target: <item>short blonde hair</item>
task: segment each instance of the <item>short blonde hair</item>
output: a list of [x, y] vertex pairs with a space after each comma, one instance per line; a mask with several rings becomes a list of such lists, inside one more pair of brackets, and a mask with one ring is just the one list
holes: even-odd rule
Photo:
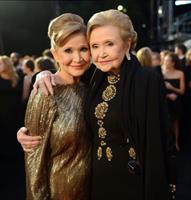
[[73, 34], [77, 33], [81, 33], [86, 34], [86, 27], [82, 18], [79, 16], [75, 14], [70, 13], [66, 13], [64, 14], [63, 14], [50, 21], [48, 29], [48, 35], [50, 39], [51, 43], [51, 48], [55, 49], [57, 47], [61, 47], [66, 39]]
[[18, 76], [16, 72], [15, 68], [10, 58], [11, 57], [9, 57], [5, 55], [1, 56], [0, 55], [0, 59], [3, 63], [5, 68], [5, 72], [3, 73], [6, 73], [11, 81], [12, 83], [12, 87], [16, 87], [16, 86], [18, 82]]
[[130, 38], [131, 40], [131, 45], [130, 49], [132, 50], [135, 48], [137, 39], [137, 35], [136, 31], [135, 31], [131, 20], [128, 15], [125, 14], [117, 10], [112, 9], [104, 11], [100, 12], [99, 12], [93, 15], [88, 22], [87, 27], [87, 37], [89, 41], [91, 31], [97, 27], [108, 25], [112, 25], [118, 27], [120, 30], [122, 40], [126, 43]]

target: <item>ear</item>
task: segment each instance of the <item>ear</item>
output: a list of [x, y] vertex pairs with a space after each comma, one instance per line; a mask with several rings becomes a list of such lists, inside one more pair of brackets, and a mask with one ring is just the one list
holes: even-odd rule
[[56, 62], [58, 61], [58, 57], [57, 52], [55, 49], [51, 48], [50, 50]]
[[124, 49], [125, 47], [125, 52], [129, 53], [129, 52], [131, 45], [131, 39], [130, 38], [126, 41], [125, 45]]

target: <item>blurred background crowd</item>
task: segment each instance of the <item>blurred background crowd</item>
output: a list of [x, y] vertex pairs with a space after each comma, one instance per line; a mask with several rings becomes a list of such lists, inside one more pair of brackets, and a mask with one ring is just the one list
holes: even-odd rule
[[166, 91], [166, 98], [168, 106], [170, 123], [167, 139], [167, 159], [169, 184], [172, 195], [172, 199], [183, 200], [191, 200], [191, 124], [191, 1], [176, 0], [153, 0], [143, 1], [139, 0], [97, 1], [56, 1], [0, 1], [0, 131], [1, 135], [0, 146], [0, 189], [2, 199], [11, 200], [9, 199], [25, 200], [25, 186], [24, 157], [23, 152], [16, 139], [16, 133], [19, 128], [24, 125], [24, 116], [27, 103], [36, 76], [40, 71], [47, 70], [54, 72], [56, 69], [56, 64], [49, 49], [47, 33], [47, 27], [50, 20], [62, 13], [69, 12], [75, 13], [81, 15], [86, 22], [93, 13], [103, 10], [110, 9], [117, 9], [129, 15], [133, 22], [135, 29], [138, 33], [138, 42], [135, 54], [143, 67], [147, 67], [151, 68], [162, 77]]

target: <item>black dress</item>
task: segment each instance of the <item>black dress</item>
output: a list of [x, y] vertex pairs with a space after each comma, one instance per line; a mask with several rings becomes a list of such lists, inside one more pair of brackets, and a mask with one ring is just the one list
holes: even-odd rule
[[[138, 191], [138, 189], [141, 184], [141, 178], [138, 174], [137, 176], [133, 175], [128, 172], [128, 145], [124, 144], [124, 141], [122, 129], [120, 121], [122, 117], [120, 113], [120, 88], [118, 82], [116, 86], [117, 90], [117, 95], [109, 103], [109, 108], [104, 121], [104, 126], [107, 130], [108, 134], [105, 141], [111, 148], [113, 153], [113, 157], [111, 161], [108, 161], [105, 155], [106, 148], [103, 147], [103, 159], [98, 160], [97, 154], [97, 150], [99, 145], [98, 128], [96, 117], [94, 116], [95, 108], [102, 100], [102, 92], [108, 85], [106, 77], [102, 86], [99, 90], [93, 101], [91, 105], [91, 125], [93, 132], [94, 137], [93, 150], [93, 160], [94, 162], [92, 168], [92, 189], [91, 193], [92, 195], [91, 199], [98, 199], [100, 200], [105, 199], [105, 193], [109, 194], [108, 199], [122, 199], [127, 196], [130, 199], [137, 199], [137, 197], [140, 193], [135, 194], [130, 192], [136, 187]], [[127, 160], [122, 158], [127, 157]]]
[[20, 110], [21, 101], [20, 100], [20, 92], [18, 88], [13, 88], [10, 80], [7, 80], [0, 78], [0, 123], [1, 121], [0, 132], [2, 133], [1, 138], [1, 142], [2, 140], [0, 147], [2, 149], [1, 153], [6, 152], [8, 140], [11, 149], [8, 150], [13, 150], [12, 154], [14, 154], [15, 146], [17, 145], [16, 134], [16, 133], [18, 129], [21, 125], [19, 120], [20, 120], [19, 114]]
[[[167, 99], [168, 106], [169, 112], [169, 113], [171, 120], [175, 120], [180, 119], [181, 115], [182, 108], [181, 97], [180, 95], [176, 93], [177, 97], [178, 98], [174, 101]], [[180, 82], [180, 80], [178, 79], [169, 79], [165, 78], [165, 81], [170, 83], [170, 84], [176, 88], [179, 88]], [[174, 93], [175, 93], [174, 91], [167, 89], [167, 94]]]
[[[141, 68], [136, 58], [132, 55], [131, 61], [124, 60], [121, 67], [120, 79], [116, 84], [116, 94], [114, 98], [108, 102], [109, 106], [106, 114], [104, 118], [104, 127], [107, 131], [107, 135], [105, 139], [106, 146], [102, 145], [102, 157], [99, 153], [99, 147], [101, 143], [98, 134], [99, 123], [95, 114], [97, 105], [103, 102], [103, 98], [102, 93], [108, 85], [107, 78], [108, 74], [97, 70], [95, 72], [90, 83], [86, 107], [86, 117], [88, 125], [92, 134], [93, 143], [92, 160], [91, 200], [114, 200], [118, 199], [137, 200], [165, 200], [169, 199], [169, 195], [164, 152], [165, 137], [167, 129], [166, 114], [166, 105], [164, 101], [164, 96], [160, 93], [161, 85], [159, 76], [154, 72], [148, 69]], [[134, 174], [130, 172], [128, 165], [133, 159], [130, 150], [135, 149], [136, 158], [135, 161], [138, 161], [140, 168]], [[105, 150], [109, 146], [112, 151], [112, 159], [109, 160]]]
[[0, 131], [1, 135], [0, 146], [0, 158], [1, 162], [0, 167], [0, 190], [2, 199], [20, 199], [20, 200], [24, 199], [24, 192], [25, 188], [24, 177], [24, 170], [23, 153], [21, 148], [16, 138], [17, 131], [21, 125], [20, 110], [21, 106], [20, 95], [20, 87], [13, 88], [10, 80], [7, 80], [0, 78]]

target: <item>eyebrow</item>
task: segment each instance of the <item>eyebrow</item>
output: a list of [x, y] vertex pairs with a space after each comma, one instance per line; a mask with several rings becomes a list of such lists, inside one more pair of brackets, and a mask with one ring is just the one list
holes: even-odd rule
[[[112, 42], [115, 42], [115, 39], [105, 39], [107, 40], [103, 41], [104, 45], [106, 43]], [[96, 41], [91, 43], [90, 44], [90, 45], [94, 44], [98, 44], [100, 42]]]
[[[84, 47], [88, 48], [90, 46], [88, 44], [84, 44], [80, 46], [79, 47], [79, 48], [83, 48]], [[63, 47], [63, 49], [72, 49], [76, 47], [76, 46], [71, 47], [73, 46], [65, 46], [67, 47]]]

